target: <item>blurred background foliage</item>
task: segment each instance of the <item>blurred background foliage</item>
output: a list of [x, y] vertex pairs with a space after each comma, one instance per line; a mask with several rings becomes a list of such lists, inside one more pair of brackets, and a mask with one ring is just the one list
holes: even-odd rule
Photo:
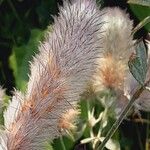
[[[29, 62], [32, 58], [35, 53], [38, 52], [38, 47], [39, 41], [43, 41], [46, 30], [51, 30], [47, 27], [53, 23], [53, 16], [59, 14], [58, 6], [63, 4], [61, 0], [0, 0], [0, 84], [5, 88], [8, 95], [11, 95], [14, 87], [22, 91], [25, 91], [28, 79], [29, 69]], [[133, 121], [124, 121], [124, 123], [120, 126], [119, 133], [116, 133], [115, 135], [121, 145], [122, 150], [145, 150], [146, 137], [148, 133], [146, 124], [136, 123]], [[109, 7], [117, 6], [127, 10], [130, 15], [130, 18], [134, 20], [134, 26], [135, 26], [144, 19], [150, 15], [150, 4], [149, 0], [119, 0], [102, 0], [97, 2], [103, 7], [111, 6]], [[58, 150], [63, 149], [70, 150], [74, 149], [79, 150], [83, 150], [90, 149], [90, 146], [87, 144], [80, 145], [80, 140], [88, 136], [88, 128], [84, 129], [83, 125], [88, 116], [88, 109], [86, 105], [81, 103], [81, 114], [82, 126], [79, 133], [77, 134], [75, 139], [66, 137], [62, 137], [62, 139], [55, 140], [53, 143], [53, 149]], [[147, 38], [147, 33], [150, 32], [150, 24], [148, 20], [145, 24], [135, 35], [136, 38]], [[102, 111], [98, 102], [94, 99], [90, 105], [94, 105], [96, 109], [97, 113], [99, 113]], [[110, 126], [109, 124], [105, 132], [107, 132]], [[52, 147], [48, 144], [48, 149], [52, 149]], [[147, 113], [142, 113], [143, 116], [147, 116]], [[85, 131], [82, 134], [81, 130]], [[65, 145], [65, 148], [62, 146]], [[150, 150], [150, 148], [146, 150]]]

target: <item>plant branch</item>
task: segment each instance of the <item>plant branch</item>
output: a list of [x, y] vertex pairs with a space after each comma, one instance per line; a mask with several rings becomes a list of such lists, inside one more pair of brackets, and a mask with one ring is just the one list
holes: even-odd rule
[[150, 82], [150, 80], [148, 80], [143, 86], [139, 87], [133, 95], [131, 99], [123, 111], [122, 111], [120, 116], [113, 125], [111, 129], [110, 129], [102, 143], [97, 147], [97, 149], [102, 150], [104, 150], [102, 149], [106, 146], [105, 145], [108, 141], [113, 135], [118, 128], [119, 126], [122, 122], [126, 116], [128, 112], [129, 112], [132, 107], [133, 104], [139, 97], [145, 89], [145, 88]]

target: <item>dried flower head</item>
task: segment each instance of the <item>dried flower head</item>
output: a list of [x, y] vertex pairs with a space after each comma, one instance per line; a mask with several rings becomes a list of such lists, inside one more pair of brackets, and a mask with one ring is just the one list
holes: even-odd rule
[[100, 46], [101, 38], [98, 37], [102, 24], [101, 19], [102, 13], [97, 9], [95, 0], [75, 0], [71, 2], [64, 1], [64, 8], [60, 8], [60, 12], [59, 17], [53, 19], [55, 20], [52, 33], [48, 33], [44, 41], [39, 48], [39, 53], [35, 56], [34, 60], [31, 64], [31, 73], [28, 85], [27, 93], [23, 96], [22, 95], [18, 97], [14, 96], [4, 116], [5, 120], [6, 129], [2, 135], [0, 143], [1, 143], [0, 148], [4, 150], [42, 150], [44, 146], [43, 143], [48, 140], [56, 138], [62, 134], [59, 127], [60, 123], [60, 118], [63, 118], [64, 114], [68, 112], [68, 110], [76, 108], [78, 100], [86, 87], [87, 83], [94, 71], [96, 58], [101, 54]]

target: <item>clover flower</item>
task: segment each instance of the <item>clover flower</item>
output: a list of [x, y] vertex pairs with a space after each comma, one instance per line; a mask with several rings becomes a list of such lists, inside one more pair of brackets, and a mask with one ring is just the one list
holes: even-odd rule
[[112, 8], [107, 7], [109, 8], [104, 8], [105, 15], [103, 15], [102, 20], [106, 23], [102, 26], [101, 30], [104, 30], [103, 35], [102, 44], [103, 42], [103, 49], [104, 49], [103, 53], [103, 57], [100, 58], [97, 63], [98, 63], [97, 72], [94, 77], [94, 81], [93, 82], [95, 90], [98, 91], [104, 90], [110, 88], [110, 89], [114, 89], [115, 91], [120, 90], [123, 88], [126, 75], [129, 70], [128, 69], [128, 61], [129, 57], [133, 50], [133, 45], [134, 43], [132, 35], [131, 35], [133, 23], [129, 18], [129, 15], [119, 8], [116, 7]]
[[[48, 32], [44, 42], [39, 45], [39, 54], [36, 55], [31, 63], [31, 72], [27, 90], [24, 95], [16, 91], [4, 115], [6, 129], [1, 133], [0, 142], [0, 149], [7, 150], [39, 150], [44, 148], [44, 142], [50, 139], [51, 140], [64, 133], [60, 131], [60, 123], [64, 123], [61, 120], [69, 110], [76, 109], [78, 100], [85, 89], [87, 84], [95, 70], [97, 57], [100, 57], [102, 52], [101, 45], [101, 36], [99, 37], [101, 31], [100, 29], [103, 23], [101, 19], [102, 14], [96, 6], [96, 2], [92, 0], [75, 0], [70, 2], [64, 1], [64, 6], [60, 10], [59, 17], [55, 17], [52, 34]], [[61, 127], [67, 128], [67, 125]]]

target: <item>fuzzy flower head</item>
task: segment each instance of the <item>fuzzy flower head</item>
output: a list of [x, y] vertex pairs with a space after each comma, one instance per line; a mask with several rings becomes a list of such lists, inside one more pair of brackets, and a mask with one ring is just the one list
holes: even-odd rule
[[63, 114], [59, 120], [58, 126], [60, 129], [61, 130], [75, 130], [76, 128], [76, 124], [75, 126], [79, 113], [80, 115], [80, 111], [76, 109], [71, 109], [67, 111], [67, 112]]
[[123, 83], [125, 78], [125, 73], [126, 67], [124, 63], [123, 64], [121, 60], [117, 60], [115, 59], [110, 55], [107, 56], [100, 60], [99, 68], [97, 70], [97, 74], [96, 72], [94, 86], [96, 91], [100, 91], [108, 88], [111, 89], [121, 89], [123, 87]]
[[103, 40], [102, 38], [104, 52], [103, 54], [103, 58], [98, 59], [98, 64], [97, 71], [94, 77], [94, 82], [93, 84], [96, 91], [99, 91], [104, 90], [107, 88], [116, 90], [120, 89], [119, 90], [123, 88], [124, 82], [128, 68], [128, 60], [133, 48], [132, 49], [133, 44], [132, 35], [131, 37], [132, 25], [133, 23], [129, 18], [128, 14], [127, 14], [122, 10], [116, 7], [112, 8], [104, 8], [104, 10], [102, 10], [106, 13], [102, 16], [102, 20], [105, 22], [101, 29], [103, 31]]
[[118, 60], [122, 60], [126, 62], [125, 63], [127, 62], [131, 53], [131, 51], [133, 44], [133, 36], [132, 38], [131, 33], [133, 26], [133, 20], [132, 22], [129, 18], [129, 15], [124, 11], [119, 8], [115, 7], [113, 8], [104, 8], [105, 15], [103, 15], [103, 20], [105, 23], [102, 28], [102, 30], [106, 31], [103, 34], [104, 38], [103, 39], [103, 47], [105, 51], [104, 54], [110, 54], [115, 58]]
[[27, 91], [25, 95], [19, 94], [15, 94], [4, 115], [5, 121], [5, 125], [7, 128], [0, 140], [0, 148], [7, 147], [3, 150], [44, 150], [44, 143], [48, 140], [53, 140], [61, 135], [60, 128], [62, 129], [73, 128], [72, 121], [74, 117], [77, 113], [69, 109], [76, 109], [80, 96], [84, 91], [95, 70], [97, 57], [101, 55], [102, 51], [100, 48], [101, 38], [98, 37], [102, 25], [101, 18], [102, 14], [96, 6], [96, 1], [90, 0], [73, 0], [70, 2], [64, 0], [64, 7], [60, 9], [59, 17], [54, 17], [54, 24], [52, 28], [52, 33], [47, 33], [45, 40], [39, 47], [39, 54], [36, 55], [31, 63], [31, 71]]

